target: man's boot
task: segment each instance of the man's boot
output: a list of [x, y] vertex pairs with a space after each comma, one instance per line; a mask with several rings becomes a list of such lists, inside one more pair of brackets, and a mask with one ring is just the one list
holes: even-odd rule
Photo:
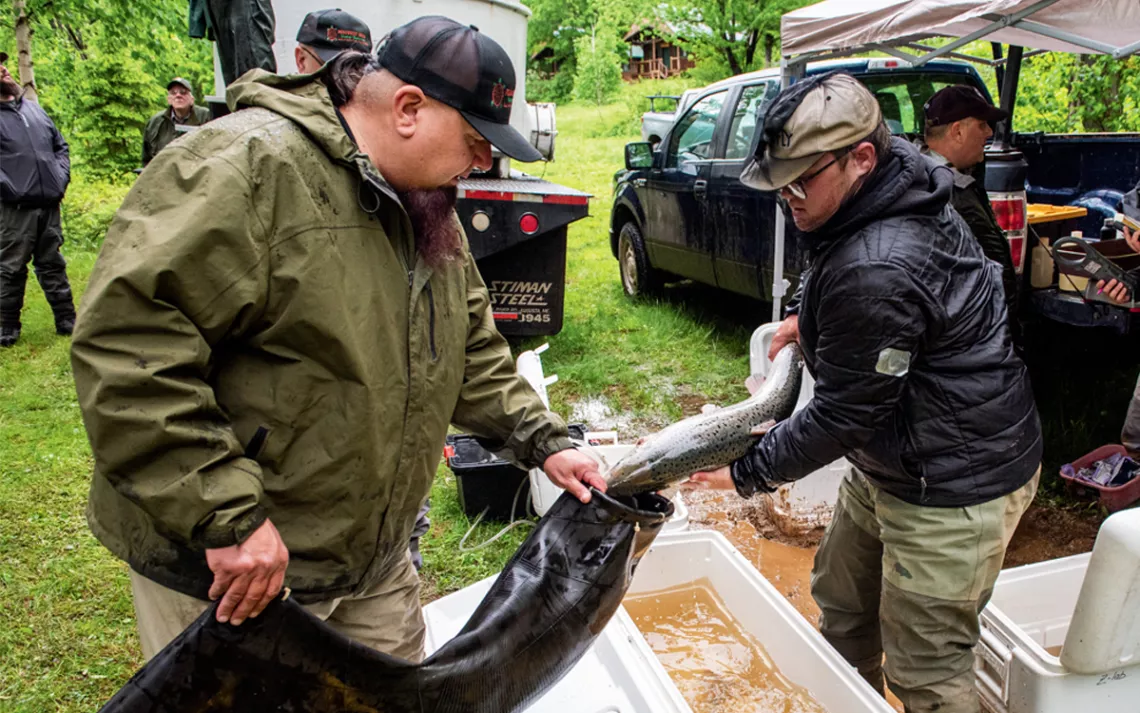
[[55, 319], [56, 333], [62, 336], [70, 336], [74, 330], [76, 314], [70, 289], [53, 294], [48, 296]]
[[18, 323], [16, 326], [0, 325], [0, 347], [5, 348], [14, 346], [20, 337], [21, 329]]

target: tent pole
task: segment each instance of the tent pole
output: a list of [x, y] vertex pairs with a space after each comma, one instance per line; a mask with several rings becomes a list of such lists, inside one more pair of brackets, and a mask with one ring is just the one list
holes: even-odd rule
[[1004, 79], [1004, 65], [995, 63], [1003, 58], [1003, 52], [1001, 42], [991, 42], [992, 55], [995, 61], [994, 69], [996, 77], [997, 84], [999, 91], [999, 102], [1000, 100], [1000, 93]]
[[[784, 275], [786, 228], [786, 220], [784, 212], [776, 201], [775, 212], [773, 269], [772, 290], [772, 322], [782, 322], [782, 299], [786, 293], [787, 287]], [[791, 62], [786, 58], [781, 59], [781, 89], [787, 88], [795, 80], [803, 77], [805, 69], [805, 62]]]
[[1001, 108], [1009, 113], [1009, 118], [998, 123], [996, 133], [993, 144], [995, 149], [1003, 151], [1009, 149], [1012, 136], [1012, 126], [1013, 112], [1016, 102], [1016, 95], [1021, 67], [1023, 47], [1015, 45], [1010, 45], [1002, 83], [1000, 91], [1000, 102]]

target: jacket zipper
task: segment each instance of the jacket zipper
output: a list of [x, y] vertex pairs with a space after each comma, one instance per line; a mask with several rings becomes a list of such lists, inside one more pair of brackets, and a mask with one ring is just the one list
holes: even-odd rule
[[431, 287], [430, 280], [425, 284], [429, 305], [429, 341], [431, 356], [433, 362], [437, 361], [438, 357], [435, 339], [435, 325], [436, 319], [433, 293]]
[[920, 477], [920, 502], [922, 503], [926, 502], [926, 493], [927, 485], [925, 477]]

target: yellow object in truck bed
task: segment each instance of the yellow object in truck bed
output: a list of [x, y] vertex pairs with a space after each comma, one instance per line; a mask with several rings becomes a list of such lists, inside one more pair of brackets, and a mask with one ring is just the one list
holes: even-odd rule
[[1047, 204], [1027, 204], [1027, 222], [1032, 225], [1084, 217], [1088, 212], [1086, 208], [1071, 206], [1058, 206]]

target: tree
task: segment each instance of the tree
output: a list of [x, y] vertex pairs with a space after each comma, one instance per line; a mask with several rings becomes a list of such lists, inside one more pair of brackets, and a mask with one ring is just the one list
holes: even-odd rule
[[[621, 36], [634, 22], [652, 13], [648, 0], [526, 0], [533, 14], [528, 24], [528, 54], [532, 55], [542, 49], [549, 49], [560, 68], [559, 73], [568, 73], [576, 79], [578, 75], [579, 49], [585, 49], [593, 56], [596, 47], [601, 47], [606, 60], [616, 65], [622, 61]], [[569, 97], [550, 97], [555, 100]], [[620, 68], [617, 72], [620, 82]], [[609, 58], [611, 50], [614, 57]]]
[[101, 177], [126, 175], [137, 164], [141, 149], [141, 130], [150, 115], [164, 106], [165, 84], [172, 76], [185, 76], [199, 90], [194, 93], [201, 98], [214, 86], [211, 43], [187, 37], [186, 0], [13, 0], [13, 15], [0, 14], [0, 47], [7, 47], [16, 38], [20, 51], [20, 78], [26, 87], [31, 81], [31, 56], [34, 43], [35, 70], [34, 85], [37, 97], [71, 145], [73, 168], [78, 173]]
[[574, 94], [577, 99], [592, 102], [599, 106], [616, 94], [621, 82], [620, 56], [617, 51], [616, 34], [610, 22], [601, 19], [590, 28], [590, 32], [579, 37], [575, 40], [576, 68], [574, 87]]
[[38, 101], [34, 76], [34, 66], [32, 60], [32, 30], [30, 21], [26, 13], [26, 0], [13, 0], [13, 8], [16, 19], [15, 35], [18, 59], [18, 74], [24, 97], [33, 102]]
[[676, 41], [697, 58], [724, 61], [732, 74], [739, 74], [757, 67], [757, 50], [763, 49], [765, 63], [770, 64], [778, 41], [781, 15], [807, 4], [812, 0], [676, 0], [672, 3], [660, 5], [660, 15], [673, 29]]

